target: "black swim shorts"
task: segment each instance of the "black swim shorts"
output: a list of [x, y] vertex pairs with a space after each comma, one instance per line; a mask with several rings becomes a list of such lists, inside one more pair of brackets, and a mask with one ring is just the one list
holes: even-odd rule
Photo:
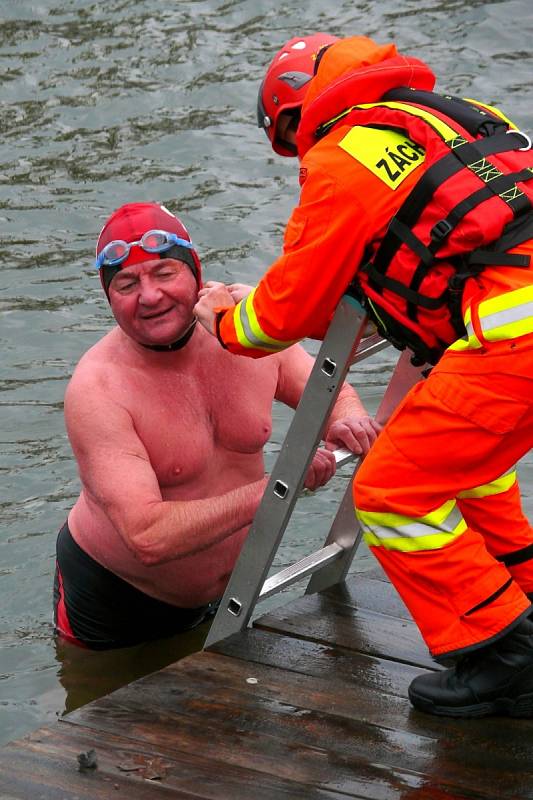
[[218, 602], [192, 609], [176, 607], [145, 594], [102, 566], [80, 548], [73, 538], [66, 522], [58, 534], [56, 549], [57, 558], [54, 585], [54, 621], [57, 634], [73, 643], [93, 649], [100, 650], [131, 646], [190, 630], [215, 614]]

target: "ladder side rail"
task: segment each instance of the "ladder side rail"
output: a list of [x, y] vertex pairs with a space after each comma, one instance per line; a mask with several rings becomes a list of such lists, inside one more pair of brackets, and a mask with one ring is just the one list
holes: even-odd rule
[[366, 316], [358, 303], [348, 296], [344, 296], [336, 309], [269, 479], [267, 486], [207, 637], [204, 648], [242, 630], [248, 623], [305, 479], [306, 473], [323, 433], [329, 416], [366, 327]]
[[[306, 587], [305, 594], [310, 594], [324, 590], [345, 580], [362, 537], [362, 531], [355, 513], [355, 506], [352, 493], [353, 480], [362, 461], [358, 457], [352, 477], [348, 482], [345, 492], [323, 547], [328, 548], [335, 544], [342, 548], [342, 552], [338, 558], [318, 565]], [[385, 424], [399, 403], [410, 389], [423, 377], [422, 372], [425, 367], [414, 367], [411, 363], [412, 352], [404, 349], [399, 358], [375, 416], [378, 423]], [[339, 451], [336, 451], [336, 459], [340, 458]]]

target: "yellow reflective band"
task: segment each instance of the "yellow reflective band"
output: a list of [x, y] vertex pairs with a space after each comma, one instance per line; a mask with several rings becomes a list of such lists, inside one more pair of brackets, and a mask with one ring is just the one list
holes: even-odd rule
[[479, 498], [496, 495], [504, 492], [511, 488], [517, 481], [517, 475], [516, 468], [514, 467], [495, 480], [483, 485], [458, 493], [457, 497], [462, 499], [473, 498]]
[[466, 310], [464, 316], [464, 320], [466, 331], [465, 337], [458, 339], [447, 348], [447, 350], [456, 351], [462, 351], [470, 349], [477, 349], [482, 347], [482, 345], [475, 333], [471, 321], [471, 307], [469, 306]]
[[400, 539], [395, 538], [389, 539], [378, 537], [371, 532], [363, 532], [363, 538], [367, 546], [382, 547], [388, 550], [392, 550], [402, 552], [417, 552], [440, 549], [444, 548], [461, 535], [467, 527], [466, 522], [463, 520], [461, 524], [457, 529], [450, 533], [437, 535], [433, 534], [426, 536], [421, 536], [416, 538]]
[[397, 131], [355, 126], [342, 138], [338, 145], [346, 152], [361, 163], [393, 190], [397, 188], [409, 174], [423, 163], [425, 159], [425, 151], [423, 147]]
[[244, 328], [241, 321], [241, 308], [245, 301], [241, 301], [241, 302], [237, 304], [234, 310], [233, 318], [237, 339], [239, 343], [242, 347], [249, 348], [255, 348], [254, 344], [248, 339], [245, 333]]
[[478, 349], [482, 347], [482, 345], [475, 333], [471, 325], [466, 326], [467, 330], [466, 338], [462, 338], [457, 340], [450, 345], [446, 350], [457, 352], [473, 349]]
[[481, 302], [478, 310], [481, 328], [487, 341], [500, 341], [517, 338], [533, 332], [533, 286], [527, 286], [493, 297]]
[[458, 135], [457, 131], [453, 129], [439, 118], [430, 112], [406, 103], [398, 102], [383, 102], [379, 103], [362, 104], [355, 108], [368, 109], [378, 107], [384, 107], [401, 110], [411, 115], [422, 119], [428, 123], [446, 142], [456, 139]]
[[246, 348], [261, 349], [271, 352], [277, 352], [293, 345], [298, 340], [283, 341], [275, 339], [264, 333], [257, 319], [253, 302], [256, 290], [255, 287], [248, 296], [237, 304], [234, 313], [234, 322], [238, 340], [241, 345]]
[[404, 552], [412, 552], [442, 548], [451, 542], [463, 533], [467, 526], [458, 508], [455, 500], [449, 500], [437, 509], [422, 517], [412, 518], [397, 514], [365, 511], [356, 508], [356, 514], [363, 529], [364, 538], [367, 544]]

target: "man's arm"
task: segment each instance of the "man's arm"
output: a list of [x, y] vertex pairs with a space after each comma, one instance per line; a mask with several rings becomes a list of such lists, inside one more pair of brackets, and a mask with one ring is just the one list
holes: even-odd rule
[[95, 388], [94, 377], [78, 374], [68, 387], [65, 399], [65, 418], [69, 437], [77, 462], [83, 486], [90, 499], [103, 510], [134, 555], [145, 565], [155, 565], [202, 551], [220, 542], [251, 523], [264, 491], [266, 477], [215, 497], [186, 501], [163, 500], [155, 473], [128, 411], [110, 396], [104, 387]]

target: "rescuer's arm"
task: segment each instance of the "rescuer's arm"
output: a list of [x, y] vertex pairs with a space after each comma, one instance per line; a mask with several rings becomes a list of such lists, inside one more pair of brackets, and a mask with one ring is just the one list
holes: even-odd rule
[[303, 187], [299, 206], [293, 212], [285, 230], [283, 255], [275, 262], [252, 292], [234, 307], [228, 308], [217, 290], [210, 290], [201, 297], [195, 309], [198, 318], [210, 332], [216, 334], [224, 347], [236, 353], [259, 357], [284, 349], [304, 337], [322, 338], [337, 305], [360, 263], [367, 240], [366, 211], [356, 196], [321, 169], [310, 170]]

